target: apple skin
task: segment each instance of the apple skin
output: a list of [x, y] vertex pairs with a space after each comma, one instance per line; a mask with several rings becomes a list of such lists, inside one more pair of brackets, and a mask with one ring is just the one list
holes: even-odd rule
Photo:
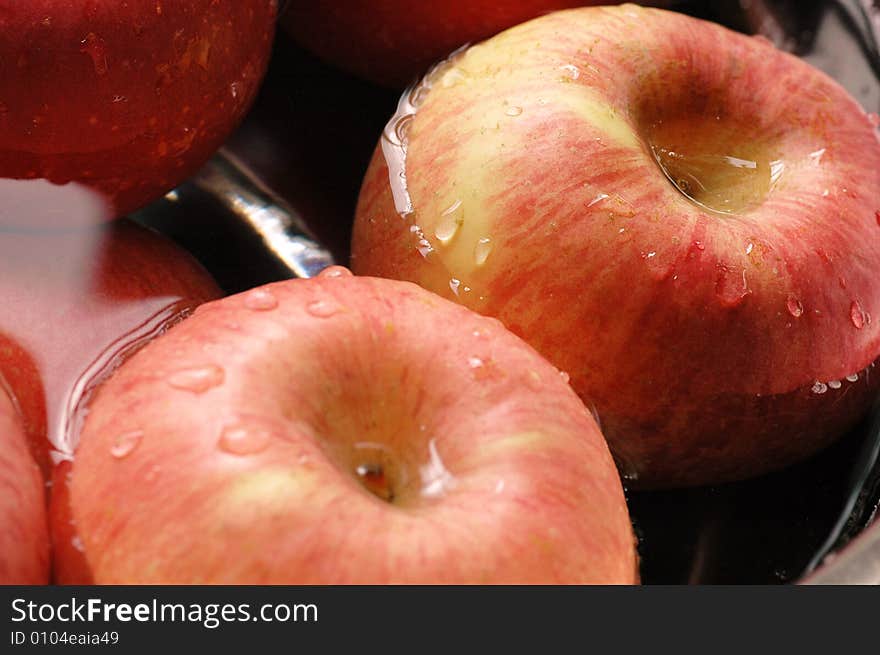
[[[618, 473], [594, 419], [553, 367], [495, 320], [479, 316], [408, 283], [354, 277], [339, 266], [316, 278], [275, 283], [209, 304], [132, 357], [97, 391], [71, 469], [70, 505], [95, 583], [351, 584], [370, 583], [636, 582], [634, 538]], [[361, 486], [356, 470], [361, 465], [380, 465], [388, 502]], [[55, 561], [62, 572], [68, 563], [62, 556]]]
[[342, 3], [331, 0], [294, 0], [282, 16], [282, 24], [299, 44], [334, 65], [385, 86], [402, 88], [424, 73], [430, 65], [462, 45], [489, 37], [504, 29], [553, 10], [593, 4], [614, 4], [580, 0], [448, 0], [444, 2], [412, 2], [408, 0], [352, 0]]
[[49, 534], [45, 503], [43, 478], [29, 451], [27, 441], [14, 405], [0, 383], [0, 554], [0, 585], [18, 584], [23, 585], [47, 584], [49, 576]]
[[[472, 49], [434, 76], [408, 128], [403, 172], [398, 150], [391, 149], [391, 176], [380, 140], [362, 186], [353, 234], [352, 267], [356, 273], [409, 280], [501, 321], [569, 375], [575, 391], [598, 410], [605, 436], [624, 474], [641, 487], [685, 486], [741, 479], [786, 466], [821, 449], [854, 424], [876, 396], [880, 376], [871, 372], [880, 348], [880, 292], [880, 142], [871, 120], [842, 88], [825, 75], [766, 43], [684, 15], [631, 6], [564, 11], [521, 25]], [[758, 204], [726, 215], [691, 202], [666, 179], [647, 142], [665, 125], [682, 125], [685, 137], [668, 136], [683, 153], [735, 156], [743, 149], [769, 165], [771, 182]]]
[[50, 472], [49, 452], [52, 448], [67, 457], [72, 453], [79, 414], [72, 405], [125, 355], [202, 303], [222, 295], [214, 280], [188, 253], [158, 234], [125, 219], [106, 225], [60, 232], [32, 233], [0, 232], [0, 306], [15, 309], [0, 315], [0, 372], [21, 411], [23, 424], [34, 457], [46, 474]]
[[[244, 115], [256, 93], [269, 59], [277, 7], [277, 0], [161, 0], [130, 0], [123, 6], [115, 0], [30, 0], [0, 0], [0, 177], [21, 179], [42, 178], [58, 184], [76, 180], [105, 195], [117, 217], [138, 209], [191, 175], [221, 144]], [[31, 225], [42, 217], [28, 217]]]

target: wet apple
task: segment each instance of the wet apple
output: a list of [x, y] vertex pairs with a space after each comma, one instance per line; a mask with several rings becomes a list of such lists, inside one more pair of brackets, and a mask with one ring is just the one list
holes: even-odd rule
[[[57, 184], [77, 181], [107, 197], [114, 217], [143, 206], [193, 173], [217, 148], [243, 116], [254, 97], [266, 67], [274, 30], [276, 0], [130, 0], [124, 4], [111, 0], [89, 0], [84, 2], [0, 0], [0, 178], [44, 179]], [[82, 216], [18, 216], [17, 220], [31, 226], [39, 219], [58, 219], [65, 225]]]
[[641, 486], [680, 486], [736, 480], [777, 469], [813, 454], [850, 429], [875, 399], [880, 379], [872, 370], [880, 352], [880, 229], [880, 143], [875, 121], [832, 78], [770, 44], [682, 14], [627, 5], [557, 12], [516, 27], [467, 50], [436, 69], [402, 101], [381, 140], [361, 190], [353, 238], [352, 266], [356, 273], [407, 279], [501, 321], [570, 375], [573, 387], [598, 409], [604, 431], [624, 473]]

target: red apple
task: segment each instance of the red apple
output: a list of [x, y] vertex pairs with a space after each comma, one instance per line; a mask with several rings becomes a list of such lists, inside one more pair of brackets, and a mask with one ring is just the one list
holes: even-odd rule
[[28, 449], [26, 438], [15, 408], [4, 389], [0, 377], [0, 585], [17, 584], [44, 584], [48, 582], [49, 570], [49, 538], [44, 496], [44, 485], [42, 476]]
[[[114, 215], [123, 215], [146, 204], [193, 173], [217, 148], [243, 116], [255, 94], [267, 64], [274, 28], [277, 0], [127, 0], [89, 0], [81, 2], [66, 0], [0, 0], [0, 178], [43, 178], [54, 183], [79, 182], [101, 192], [111, 201]], [[26, 225], [45, 217], [18, 216]]]
[[202, 306], [195, 314], [128, 360], [99, 390], [91, 406], [71, 472], [70, 506], [95, 583], [422, 583], [583, 582], [632, 583], [637, 579], [634, 541], [620, 481], [597, 424], [554, 367], [499, 324], [407, 283], [354, 277], [338, 266], [317, 278], [276, 283]]
[[0, 316], [0, 377], [4, 378], [19, 407], [32, 450], [44, 471], [49, 472], [49, 449], [55, 450], [55, 459], [69, 457], [73, 450], [77, 427], [82, 418], [82, 406], [96, 383], [133, 350], [208, 299], [221, 295], [214, 281], [194, 259], [170, 241], [125, 219], [106, 226], [62, 232], [38, 233], [0, 232], [0, 307], [6, 308]]
[[334, 65], [384, 85], [401, 88], [426, 71], [429, 65], [466, 43], [481, 40], [518, 23], [554, 10], [592, 4], [614, 4], [587, 0], [447, 0], [443, 2], [414, 2], [407, 0], [352, 0], [342, 3], [331, 0], [294, 0], [282, 17], [282, 24], [298, 43]]
[[569, 375], [575, 391], [598, 409], [605, 435], [624, 473], [643, 486], [691, 485], [738, 479], [780, 468], [819, 450], [855, 423], [876, 394], [879, 376], [871, 372], [880, 347], [880, 241], [880, 143], [874, 124], [856, 102], [831, 78], [765, 42], [683, 15], [630, 6], [559, 12], [519, 26], [468, 51], [435, 72], [403, 102], [374, 155], [361, 192], [354, 231], [352, 264], [355, 272], [411, 280], [503, 322]]

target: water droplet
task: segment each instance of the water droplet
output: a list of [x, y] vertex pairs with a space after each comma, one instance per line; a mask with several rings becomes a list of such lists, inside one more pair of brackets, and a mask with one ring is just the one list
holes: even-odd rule
[[811, 391], [815, 394], [824, 394], [827, 390], [827, 385], [819, 381], [816, 381], [811, 388]]
[[234, 99], [238, 98], [239, 92], [239, 84], [238, 82], [234, 82], [232, 83], [231, 83], [229, 88], [231, 97]]
[[88, 54], [92, 61], [94, 69], [97, 75], [102, 76], [108, 72], [107, 52], [105, 40], [91, 31], [81, 42], [80, 52]]
[[793, 295], [789, 295], [786, 302], [786, 306], [789, 313], [792, 317], [798, 318], [802, 316], [804, 311], [803, 306], [801, 302], [797, 297]]
[[85, 552], [84, 544], [82, 540], [79, 535], [75, 535], [71, 540], [71, 544], [74, 549], [80, 552]]
[[202, 367], [190, 368], [181, 370], [174, 373], [167, 379], [168, 384], [177, 389], [188, 391], [199, 394], [207, 391], [222, 384], [225, 378], [225, 374], [224, 369], [216, 365], [208, 365]]
[[562, 81], [570, 82], [578, 79], [580, 75], [580, 71], [575, 65], [571, 64], [566, 64], [559, 67], [565, 74], [562, 79]]
[[352, 277], [353, 275], [352, 271], [344, 266], [336, 265], [332, 265], [322, 270], [317, 277], [336, 279], [334, 278]]
[[339, 312], [339, 306], [333, 302], [321, 299], [310, 301], [307, 306], [307, 312], [311, 315], [318, 318], [327, 318], [331, 317]]
[[436, 444], [436, 439], [429, 440], [429, 459], [428, 463], [420, 468], [420, 471], [422, 483], [421, 494], [426, 497], [439, 497], [445, 495], [446, 492], [454, 488], [456, 481], [444, 464], [439, 454]]
[[570, 382], [570, 376], [567, 372], [563, 371], [559, 371], [559, 373], [563, 381], [567, 384]]
[[746, 247], [745, 251], [746, 255], [750, 255], [752, 252], [754, 248], [754, 244], [750, 242], [749, 242]]
[[440, 83], [443, 88], [450, 88], [467, 79], [467, 75], [460, 68], [452, 67], [441, 76]]
[[435, 235], [439, 241], [445, 245], [450, 242], [458, 231], [461, 224], [458, 218], [454, 216], [444, 214], [444, 216], [435, 228]]
[[730, 308], [738, 306], [750, 292], [746, 276], [746, 271], [727, 268], [721, 265], [716, 283], [716, 296], [723, 307]]
[[441, 214], [441, 216], [447, 216], [457, 211], [460, 207], [462, 203], [461, 199], [457, 199], [457, 200], [444, 210]]
[[838, 389], [842, 386], [840, 381], [838, 380], [829, 380], [827, 384], [830, 389]]
[[468, 358], [468, 367], [472, 369], [477, 369], [483, 367], [484, 363], [482, 359], [478, 357], [472, 357]]
[[503, 479], [499, 479], [496, 484], [494, 489], [494, 493], [499, 494], [503, 492], [505, 487], [505, 482]]
[[459, 279], [453, 278], [449, 282], [449, 286], [452, 291], [457, 297], [459, 293], [459, 288], [461, 283]]
[[64, 452], [56, 449], [51, 449], [49, 453], [52, 464], [56, 466], [62, 462], [67, 461], [72, 462], [74, 458], [72, 454], [68, 452]]
[[511, 106], [506, 109], [505, 114], [511, 117], [516, 117], [522, 114], [523, 108], [519, 106]]
[[115, 458], [120, 459], [126, 457], [134, 451], [140, 443], [144, 435], [142, 430], [135, 430], [120, 434], [116, 438], [110, 450], [110, 454]]
[[858, 373], [854, 373], [852, 374], [848, 375], [844, 378], [849, 382], [853, 383], [858, 381], [859, 377]]
[[476, 266], [482, 266], [488, 258], [492, 250], [493, 246], [490, 238], [486, 237], [479, 239], [474, 249], [474, 258]]
[[593, 206], [598, 203], [610, 197], [607, 193], [598, 193], [587, 205], [588, 208]]
[[243, 301], [246, 308], [256, 311], [267, 311], [277, 308], [278, 304], [277, 298], [267, 289], [257, 288], [246, 293]]
[[853, 325], [858, 329], [862, 329], [865, 324], [865, 315], [858, 301], [854, 300], [851, 304], [850, 311], [850, 318]]
[[543, 387], [543, 383], [540, 375], [537, 371], [529, 370], [526, 378], [526, 382], [529, 387], [534, 391], [540, 391]]
[[255, 454], [266, 449], [272, 438], [272, 434], [261, 428], [243, 425], [232, 425], [223, 429], [218, 442], [218, 447], [225, 452], [236, 455], [246, 455]]

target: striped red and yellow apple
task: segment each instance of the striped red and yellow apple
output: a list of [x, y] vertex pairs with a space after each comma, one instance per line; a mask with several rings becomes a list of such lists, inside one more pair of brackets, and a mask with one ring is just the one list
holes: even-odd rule
[[[336, 267], [315, 279], [280, 282], [210, 303], [130, 358], [98, 391], [90, 409], [64, 494], [83, 549], [57, 552], [55, 566], [61, 580], [97, 583], [356, 584], [419, 583], [633, 583], [638, 580], [633, 534], [619, 477], [595, 421], [555, 368], [495, 320], [483, 317], [407, 283], [355, 277]], [[59, 515], [52, 526], [66, 535], [68, 522]]]
[[879, 376], [872, 371], [880, 347], [880, 289], [880, 148], [875, 121], [831, 78], [767, 43], [685, 15], [629, 5], [559, 12], [525, 23], [474, 47], [439, 68], [404, 100], [375, 154], [363, 184], [354, 229], [352, 266], [355, 272], [409, 280], [502, 321], [568, 374], [577, 393], [596, 407], [621, 471], [642, 486], [677, 486], [735, 480], [778, 469], [818, 451], [853, 426], [877, 394]]

